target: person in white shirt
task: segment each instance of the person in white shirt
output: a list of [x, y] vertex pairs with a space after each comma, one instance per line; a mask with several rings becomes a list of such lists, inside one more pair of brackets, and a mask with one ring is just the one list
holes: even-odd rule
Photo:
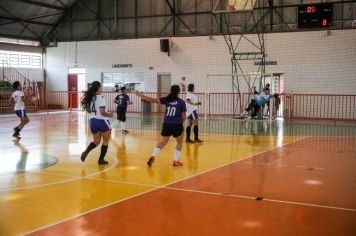
[[[201, 106], [201, 102], [198, 102], [198, 100], [197, 96], [193, 93], [194, 91], [194, 84], [189, 84], [188, 87], [188, 91], [186, 99], [187, 113], [188, 126], [186, 128], [186, 143], [199, 143], [203, 142], [203, 141], [199, 139], [198, 134], [199, 133], [198, 128], [198, 118], [197, 109], [200, 104]], [[191, 128], [194, 124], [193, 130], [194, 134], [194, 141], [190, 139], [191, 129]]]
[[81, 104], [82, 108], [87, 111], [90, 115], [90, 127], [94, 140], [90, 143], [86, 149], [81, 155], [81, 161], [85, 161], [86, 158], [90, 151], [100, 144], [102, 138], [103, 140], [101, 148], [101, 151], [98, 162], [99, 165], [104, 165], [109, 163], [104, 159], [108, 149], [108, 145], [111, 134], [111, 130], [109, 122], [107, 118], [113, 116], [113, 112], [106, 111], [107, 105], [104, 97], [101, 93], [102, 89], [101, 83], [98, 81], [94, 81], [89, 89], [85, 93], [82, 99]]
[[18, 138], [16, 139], [21, 139], [20, 135], [20, 131], [22, 130], [25, 125], [29, 123], [29, 119], [26, 114], [24, 99], [24, 94], [22, 90], [22, 87], [19, 81], [15, 81], [13, 84], [13, 87], [15, 91], [11, 94], [10, 100], [14, 105], [14, 110], [16, 114], [20, 119], [20, 124], [13, 129], [14, 131], [13, 137]]

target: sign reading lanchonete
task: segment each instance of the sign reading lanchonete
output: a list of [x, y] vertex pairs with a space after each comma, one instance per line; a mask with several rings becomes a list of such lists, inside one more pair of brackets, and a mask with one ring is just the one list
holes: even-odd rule
[[131, 64], [112, 64], [112, 68], [131, 68], [134, 66]]
[[254, 64], [255, 66], [264, 65], [277, 65], [278, 64], [277, 61], [265, 61], [264, 63], [261, 61], [255, 61]]

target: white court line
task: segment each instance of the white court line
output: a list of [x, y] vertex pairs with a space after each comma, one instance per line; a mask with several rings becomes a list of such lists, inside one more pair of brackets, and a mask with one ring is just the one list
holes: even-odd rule
[[[350, 211], [356, 212], [356, 209], [339, 207], [328, 206], [324, 205], [314, 204], [305, 203], [292, 201], [279, 200], [266, 198], [263, 198], [262, 202], [264, 201], [282, 203], [296, 205], [308, 206], [310, 207], [323, 208], [339, 210]], [[256, 197], [246, 196], [242, 195], [228, 194], [213, 192], [201, 191], [197, 190], [183, 189], [171, 187], [165, 187], [165, 189], [177, 190], [180, 191], [197, 193], [213, 195], [223, 196], [239, 198], [254, 200], [256, 200], [257, 196]]]
[[[119, 160], [114, 155], [109, 153], [109, 154], [106, 155], [109, 156], [114, 160], [114, 163], [110, 166], [109, 167], [97, 172], [95, 172], [89, 175], [77, 177], [73, 176], [67, 176], [69, 177], [73, 177], [73, 179], [68, 179], [51, 183], [34, 185], [21, 187], [11, 188], [0, 188], [0, 192], [10, 191], [23, 190], [31, 189], [36, 188], [44, 187], [61, 184], [71, 182], [78, 180], [83, 179], [97, 175], [110, 170], [117, 166], [119, 164]], [[37, 174], [41, 174], [40, 170]]]
[[259, 163], [249, 162], [245, 162], [246, 164], [250, 164], [263, 165], [269, 165], [272, 163]]
[[[118, 200], [93, 209], [73, 216], [51, 224], [41, 227], [37, 228], [33, 230], [23, 234], [23, 235], [27, 235], [35, 232], [41, 230], [57, 225], [62, 223], [82, 216], [99, 210], [116, 204], [120, 202], [124, 201], [143, 195], [151, 192], [157, 190], [164, 188], [168, 186], [188, 179], [207, 173], [215, 170], [221, 168], [240, 162], [240, 161], [248, 159], [276, 149], [281, 148], [281, 147], [274, 147], [274, 148], [258, 153], [252, 155], [245, 158], [228, 163], [221, 166], [216, 167], [191, 176], [186, 177], [181, 179], [167, 184], [160, 187], [155, 188], [136, 194], [129, 197]], [[282, 146], [282, 147], [299, 141], [301, 141], [310, 137], [311, 136], [307, 136], [290, 142]]]

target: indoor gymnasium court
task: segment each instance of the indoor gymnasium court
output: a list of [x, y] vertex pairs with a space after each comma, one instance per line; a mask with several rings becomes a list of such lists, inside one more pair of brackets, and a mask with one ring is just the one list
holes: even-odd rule
[[330, 1], [194, 0], [1, 0], [0, 8], [0, 236], [27, 235], [252, 235], [356, 235], [356, 1]]

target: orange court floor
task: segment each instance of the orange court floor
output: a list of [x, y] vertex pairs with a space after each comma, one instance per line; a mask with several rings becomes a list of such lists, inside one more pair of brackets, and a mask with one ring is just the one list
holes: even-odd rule
[[12, 130], [18, 123], [16, 116], [0, 116], [0, 236], [24, 235], [220, 235], [356, 235], [356, 123], [288, 121], [212, 119], [200, 120], [199, 127], [204, 144], [183, 144], [181, 159], [184, 165], [180, 167], [171, 166], [175, 143], [172, 139], [162, 151], [150, 169], [145, 163], [160, 139], [161, 117], [137, 114], [128, 116], [129, 134], [122, 134], [118, 128], [114, 129], [106, 158], [110, 163], [106, 166], [97, 166], [100, 146], [93, 150], [83, 164], [80, 160], [80, 154], [92, 139], [88, 128], [87, 116], [80, 111], [54, 114], [29, 114], [31, 122], [21, 132], [22, 139], [18, 141], [12, 139]]

